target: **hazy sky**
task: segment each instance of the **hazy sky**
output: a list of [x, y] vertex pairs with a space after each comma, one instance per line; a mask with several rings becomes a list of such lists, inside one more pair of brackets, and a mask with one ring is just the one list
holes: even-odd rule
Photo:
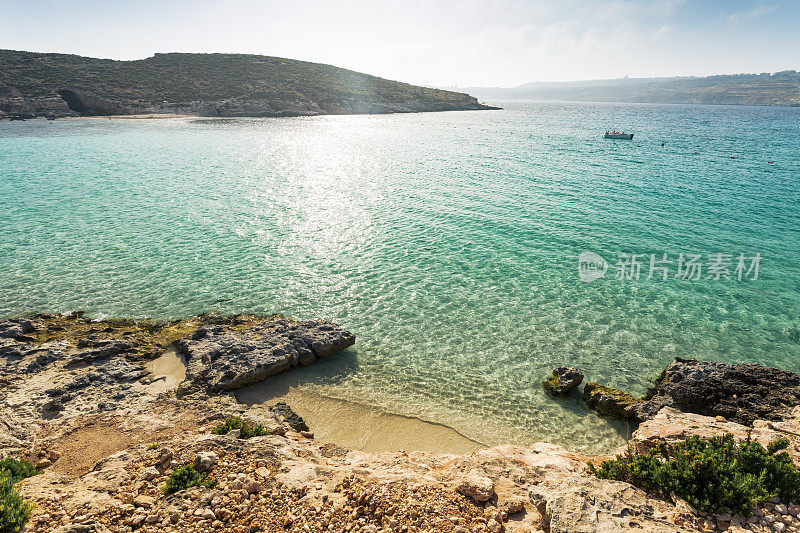
[[527, 82], [638, 76], [695, 75], [800, 69], [800, 0], [753, 1], [749, 0], [621, 0], [497, 1], [459, 0], [388, 2], [377, 0], [291, 2], [241, 0], [209, 1], [177, 1], [0, 0], [0, 48], [66, 52], [98, 57], [132, 59], [167, 51], [259, 53], [328, 63], [389, 78], [421, 84], [511, 86]]

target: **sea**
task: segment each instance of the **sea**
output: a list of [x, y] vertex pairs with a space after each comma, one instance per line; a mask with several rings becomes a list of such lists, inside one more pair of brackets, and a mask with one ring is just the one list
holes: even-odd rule
[[[579, 394], [557, 399], [542, 391], [541, 383], [558, 365], [581, 368], [586, 379], [642, 395], [675, 356], [734, 363], [755, 362], [800, 373], [800, 108], [498, 101], [503, 110], [408, 114], [249, 119], [76, 119], [0, 122], [0, 317], [81, 310], [92, 318], [174, 319], [205, 313], [278, 313], [302, 319], [325, 318], [354, 331], [357, 345], [305, 370], [303, 385], [318, 394], [446, 426], [481, 444], [552, 442], [589, 454], [607, 453], [624, 443], [633, 427], [595, 415], [581, 402]], [[605, 140], [607, 129], [635, 133], [632, 140]]]

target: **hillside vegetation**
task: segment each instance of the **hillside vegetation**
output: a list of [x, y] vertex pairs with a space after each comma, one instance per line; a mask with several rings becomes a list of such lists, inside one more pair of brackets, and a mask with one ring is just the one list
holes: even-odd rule
[[142, 60], [124, 61], [91, 58], [74, 55], [0, 50], [0, 112], [11, 114], [64, 115], [70, 114], [99, 115], [147, 113], [182, 113], [207, 116], [285, 116], [331, 114], [411, 112], [477, 109], [489, 109], [467, 94], [422, 87], [388, 80], [328, 65], [267, 56], [236, 54], [197, 54], [177, 53], [159, 54]]

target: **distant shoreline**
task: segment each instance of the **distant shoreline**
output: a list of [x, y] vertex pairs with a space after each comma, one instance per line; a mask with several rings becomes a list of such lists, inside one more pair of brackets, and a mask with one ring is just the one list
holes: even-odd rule
[[52, 120], [81, 119], [97, 120], [104, 119], [114, 120], [173, 119], [206, 119], [210, 120], [241, 119], [287, 118], [310, 117], [343, 116], [367, 116], [421, 114], [468, 111], [489, 111], [502, 110], [502, 107], [485, 105], [480, 109], [459, 109], [412, 111], [400, 111], [372, 113], [327, 113], [288, 115], [265, 116], [239, 115], [207, 115], [172, 113], [147, 113], [100, 115], [42, 115], [26, 116], [26, 114], [17, 114], [11, 113], [4, 115], [0, 113], [0, 121]]

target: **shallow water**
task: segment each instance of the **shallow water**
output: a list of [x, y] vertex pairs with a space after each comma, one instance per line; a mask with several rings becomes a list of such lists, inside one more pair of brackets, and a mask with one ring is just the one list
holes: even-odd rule
[[[305, 391], [379, 407], [394, 413], [442, 423], [481, 443], [552, 441], [591, 453], [606, 452], [621, 443], [629, 428], [589, 414], [576, 399], [552, 400], [538, 386], [554, 365], [580, 366], [591, 379], [639, 393], [674, 355], [732, 362], [756, 361], [800, 372], [800, 109], [699, 106], [505, 103], [502, 111], [252, 120], [85, 120], [0, 122], [0, 317], [35, 311], [85, 310], [92, 316], [176, 318], [207, 311], [272, 313], [333, 319], [357, 333], [357, 346], [305, 372]], [[762, 255], [758, 280], [675, 279], [647, 279], [650, 253], [676, 259], [679, 253], [733, 254], [732, 275], [738, 254]], [[586, 250], [598, 253], [611, 264], [605, 278], [587, 284], [578, 279], [577, 256]], [[615, 264], [620, 253], [645, 254], [640, 281], [614, 279]], [[633, 142], [601, 140], [607, 128], [636, 132]]]

